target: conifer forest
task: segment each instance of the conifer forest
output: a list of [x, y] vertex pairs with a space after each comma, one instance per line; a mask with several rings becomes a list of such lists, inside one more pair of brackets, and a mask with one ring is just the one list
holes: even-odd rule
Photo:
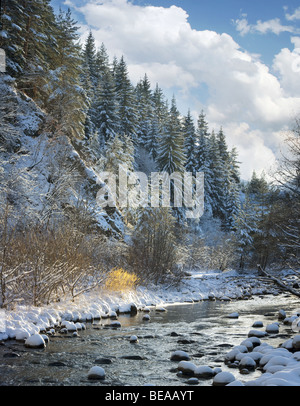
[[[280, 158], [273, 174], [253, 173], [250, 180], [241, 179], [238, 149], [228, 147], [227, 135], [223, 128], [212, 128], [203, 109], [195, 119], [190, 111], [179, 111], [175, 94], [169, 100], [159, 84], [150, 82], [147, 73], [135, 84], [130, 80], [125, 56], [110, 59], [104, 42], [99, 48], [91, 31], [83, 44], [80, 40], [77, 24], [70, 10], [54, 13], [49, 0], [33, 0], [29, 1], [3, 0], [1, 6], [0, 48], [5, 51], [6, 69], [0, 75], [0, 306], [6, 308], [19, 301], [37, 306], [53, 302], [69, 294], [73, 299], [92, 288], [112, 281], [112, 270], [118, 270], [129, 284], [165, 283], [177, 285], [190, 269], [234, 269], [242, 273], [255, 269], [278, 271], [286, 267], [299, 270], [300, 227], [300, 121], [286, 123], [290, 130], [282, 142], [288, 152]], [[97, 193], [106, 180], [100, 176], [106, 172], [117, 175], [120, 166], [126, 166], [127, 176], [136, 173], [179, 173], [204, 174], [204, 214], [198, 219], [188, 217], [186, 207], [173, 204], [168, 207], [117, 205], [98, 206]]]

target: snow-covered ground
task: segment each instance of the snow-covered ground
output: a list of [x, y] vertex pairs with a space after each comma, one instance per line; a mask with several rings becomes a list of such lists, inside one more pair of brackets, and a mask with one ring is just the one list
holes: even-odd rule
[[[84, 294], [74, 302], [67, 300], [39, 308], [19, 305], [12, 311], [0, 310], [0, 340], [17, 339], [27, 340], [30, 336], [33, 343], [39, 341], [35, 335], [42, 334], [63, 324], [70, 331], [75, 327], [82, 328], [80, 324], [93, 318], [109, 317], [114, 318], [117, 312], [130, 312], [133, 306], [139, 310], [144, 310], [148, 307], [154, 306], [157, 308], [167, 306], [172, 303], [179, 303], [203, 300], [233, 300], [267, 293], [277, 295], [279, 291], [252, 275], [240, 277], [235, 271], [222, 272], [216, 271], [214, 272], [193, 272], [190, 277], [185, 279], [179, 287], [166, 286], [156, 287], [139, 287], [134, 291], [119, 293], [106, 292], [100, 289]], [[247, 385], [300, 385], [300, 336], [295, 333], [294, 342], [292, 338], [284, 343], [280, 349], [275, 349], [271, 345], [263, 343], [252, 349], [241, 346], [232, 350], [236, 353], [230, 362], [241, 362], [244, 354], [251, 358], [256, 357], [265, 373], [258, 379], [248, 382]], [[299, 315], [290, 315], [291, 322], [299, 322]], [[241, 385], [241, 382], [233, 381], [230, 385]]]

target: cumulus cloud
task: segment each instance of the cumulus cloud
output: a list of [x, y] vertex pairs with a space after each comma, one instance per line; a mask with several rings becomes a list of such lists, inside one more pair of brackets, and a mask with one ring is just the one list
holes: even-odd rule
[[293, 14], [286, 13], [285, 17], [286, 17], [287, 20], [291, 21], [300, 20], [300, 7], [298, 7], [294, 12]]
[[273, 62], [273, 66], [274, 70], [278, 72], [282, 88], [287, 96], [296, 97], [300, 95], [300, 37], [292, 37], [291, 41], [294, 45], [294, 50], [292, 51], [287, 48], [283, 48], [280, 53], [276, 55]]
[[249, 33], [256, 33], [263, 34], [272, 33], [278, 35], [282, 33], [282, 32], [297, 33], [299, 32], [298, 28], [290, 25], [283, 25], [278, 17], [270, 20], [264, 21], [259, 20], [254, 24], [250, 24], [245, 16], [243, 18], [235, 20], [236, 30], [243, 36]]
[[[176, 97], [179, 108], [181, 101], [185, 107], [190, 107], [192, 111], [196, 109], [195, 92], [199, 90], [199, 106], [203, 107], [209, 121], [217, 131], [222, 124], [229, 140], [229, 144], [237, 146], [242, 162], [242, 177], [249, 177], [254, 168], [263, 167], [267, 161], [273, 162], [278, 148], [278, 133], [300, 110], [300, 90], [298, 85], [293, 88], [292, 81], [296, 79], [289, 68], [292, 60], [297, 54], [282, 50], [274, 59], [274, 72], [278, 72], [279, 78], [270, 72], [269, 68], [250, 54], [242, 50], [230, 35], [207, 30], [200, 31], [191, 28], [186, 11], [176, 6], [166, 7], [144, 6], [136, 5], [126, 0], [95, 0], [82, 5], [76, 9], [84, 15], [87, 26], [91, 28], [98, 44], [104, 43], [111, 57], [124, 55], [132, 81], [137, 82], [146, 72], [152, 84], [158, 83], [162, 89], [176, 88]], [[279, 32], [283, 28], [278, 20], [272, 22], [256, 24], [256, 29], [263, 33], [268, 31]], [[240, 32], [247, 32], [253, 29], [244, 16], [244, 20], [239, 21]], [[206, 90], [205, 106], [201, 105], [201, 91], [204, 83]], [[295, 45], [299, 38], [295, 36]]]

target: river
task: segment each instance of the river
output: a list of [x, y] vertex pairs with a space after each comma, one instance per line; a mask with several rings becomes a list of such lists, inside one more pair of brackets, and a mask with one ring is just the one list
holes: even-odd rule
[[[223, 370], [229, 370], [223, 361], [225, 355], [234, 345], [238, 345], [245, 339], [254, 321], [261, 320], [265, 326], [277, 320], [278, 309], [284, 309], [288, 315], [300, 308], [299, 299], [286, 295], [255, 297], [249, 300], [230, 301], [206, 301], [190, 304], [174, 304], [166, 306], [166, 312], [158, 312], [151, 308], [150, 321], [143, 321], [143, 313], [139, 312], [136, 316], [120, 315], [118, 319], [122, 327], [114, 329], [107, 327], [110, 321], [106, 319], [86, 324], [86, 329], [79, 332], [79, 337], [56, 333], [50, 340], [45, 349], [40, 350], [27, 348], [21, 343], [11, 340], [6, 341], [0, 345], [0, 385], [11, 386], [76, 386], [98, 385], [117, 386], [140, 386], [145, 385], [168, 386], [188, 385], [188, 377], [177, 376], [176, 369], [178, 363], [170, 360], [171, 354], [176, 350], [183, 350], [189, 354], [192, 362], [198, 366], [207, 365], [214, 368], [219, 366]], [[293, 333], [291, 327], [281, 324], [279, 334], [262, 339], [276, 347]], [[92, 381], [87, 378], [89, 369], [94, 365], [98, 365], [105, 369], [106, 376], [104, 381]], [[229, 369], [237, 378], [244, 381], [260, 376], [261, 372], [256, 370], [248, 375], [240, 375], [239, 369]], [[211, 386], [212, 380], [200, 380], [198, 385]], [[138, 343], [131, 344], [129, 339], [132, 334], [138, 337]], [[226, 318], [233, 312], [239, 312], [239, 319]]]

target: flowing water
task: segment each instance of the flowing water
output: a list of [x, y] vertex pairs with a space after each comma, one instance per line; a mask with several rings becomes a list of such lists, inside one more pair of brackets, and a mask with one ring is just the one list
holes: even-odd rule
[[[123, 315], [118, 318], [122, 328], [113, 329], [108, 327], [110, 320], [102, 320], [86, 324], [86, 330], [79, 331], [79, 337], [73, 337], [71, 333], [65, 335], [57, 333], [50, 340], [45, 349], [28, 349], [21, 343], [11, 340], [4, 342], [0, 347], [0, 385], [11, 386], [48, 386], [76, 386], [95, 385], [118, 386], [139, 386], [143, 385], [170, 386], [187, 385], [188, 377], [177, 376], [176, 369], [178, 363], [170, 360], [173, 350], [183, 350], [189, 354], [192, 362], [198, 366], [205, 365], [212, 367], [220, 367], [224, 370], [229, 370], [223, 362], [224, 356], [234, 345], [238, 345], [245, 339], [254, 321], [261, 320], [265, 326], [277, 320], [278, 309], [284, 309], [288, 315], [300, 308], [300, 301], [288, 296], [279, 296], [255, 297], [250, 300], [230, 302], [214, 301], [206, 301], [190, 304], [178, 304], [168, 305], [165, 312], [157, 312], [152, 308], [149, 321], [143, 321], [143, 313], [139, 312], [136, 316]], [[281, 324], [279, 335], [271, 335], [261, 340], [276, 347], [293, 333], [290, 327]], [[87, 378], [89, 369], [97, 364], [105, 370], [106, 376], [104, 381], [92, 381]], [[237, 378], [243, 381], [253, 379], [262, 373], [257, 370], [247, 375], [240, 375], [239, 369], [229, 369]], [[212, 380], [199, 380], [199, 385], [211, 386]], [[239, 319], [226, 318], [232, 312], [239, 312]], [[129, 339], [132, 334], [138, 337], [138, 343], [131, 344]]]

